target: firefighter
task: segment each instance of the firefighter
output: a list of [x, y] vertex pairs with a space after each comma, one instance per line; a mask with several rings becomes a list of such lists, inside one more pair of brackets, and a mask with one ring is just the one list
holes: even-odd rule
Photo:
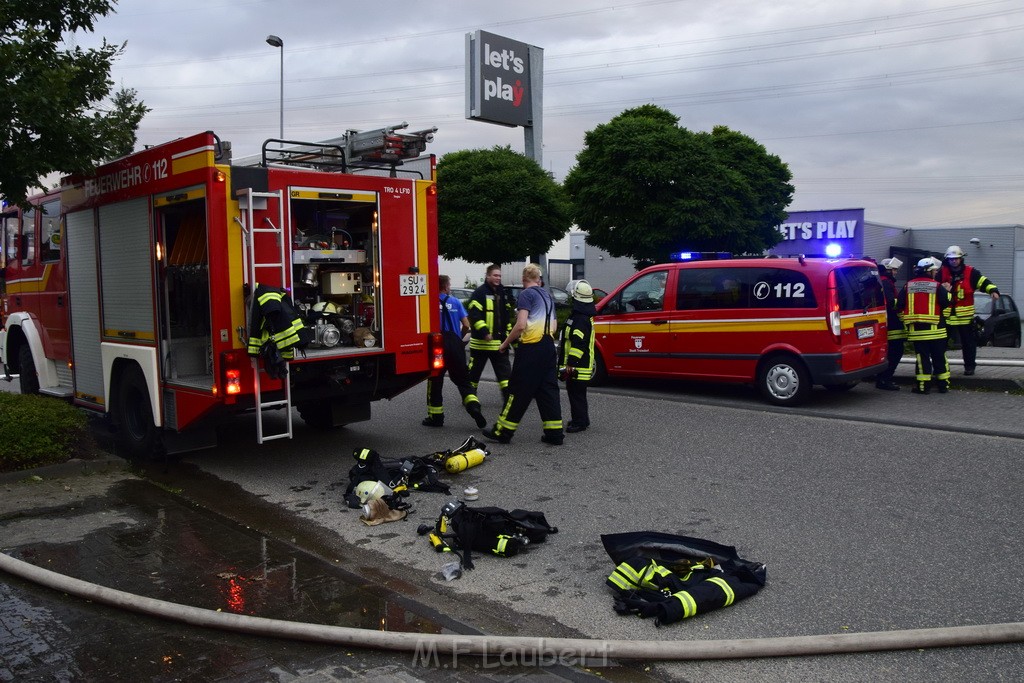
[[565, 429], [568, 434], [586, 430], [590, 424], [587, 399], [587, 385], [593, 376], [594, 366], [594, 333], [592, 319], [596, 311], [593, 301], [593, 291], [591, 285], [585, 280], [573, 280], [565, 287], [572, 298], [572, 309], [561, 334], [562, 363], [559, 372], [559, 377], [564, 380], [569, 401], [571, 418]]
[[487, 267], [484, 283], [474, 291], [470, 298], [467, 309], [471, 330], [469, 371], [469, 381], [475, 391], [485, 365], [490, 361], [503, 397], [503, 401], [507, 401], [509, 382], [512, 369], [507, 352], [500, 352], [499, 348], [507, 336], [512, 325], [512, 313], [506, 293], [501, 282], [501, 267], [497, 263]]
[[909, 280], [899, 294], [897, 304], [907, 330], [909, 342], [913, 343], [916, 357], [916, 371], [913, 394], [929, 394], [929, 383], [934, 379], [940, 394], [948, 392], [949, 368], [945, 353], [947, 341], [946, 332], [945, 311], [949, 305], [948, 291], [934, 279], [939, 267], [935, 260], [926, 257], [918, 262], [913, 279]]
[[518, 340], [519, 344], [509, 384], [509, 397], [493, 428], [483, 431], [485, 437], [503, 443], [509, 443], [529, 405], [535, 398], [543, 425], [542, 441], [552, 445], [562, 445], [564, 437], [557, 374], [558, 359], [554, 339], [557, 326], [554, 302], [549, 292], [541, 286], [541, 268], [536, 264], [530, 264], [523, 269], [523, 289], [518, 298], [516, 323], [499, 348], [499, 352], [506, 352], [510, 344]]
[[876, 376], [876, 388], [881, 390], [898, 391], [899, 387], [893, 380], [894, 374], [903, 355], [907, 332], [900, 317], [897, 302], [896, 278], [899, 270], [903, 263], [899, 258], [882, 259], [881, 264], [880, 278], [887, 310], [887, 337], [888, 343], [887, 352], [888, 368]]
[[964, 365], [964, 375], [974, 375], [976, 365], [977, 333], [975, 327], [974, 292], [979, 291], [988, 294], [994, 299], [1000, 298], [997, 286], [972, 266], [965, 265], [963, 251], [959, 246], [953, 245], [947, 249], [938, 279], [951, 297], [951, 305], [948, 315], [949, 336], [960, 341]]
[[446, 275], [439, 275], [439, 284], [440, 314], [445, 368], [439, 375], [428, 379], [427, 416], [422, 422], [423, 426], [440, 427], [444, 424], [443, 390], [444, 377], [446, 372], [458, 389], [465, 409], [475, 420], [478, 428], [484, 428], [487, 423], [482, 413], [481, 405], [469, 380], [463, 336], [470, 331], [467, 313], [460, 300], [451, 295], [451, 286], [450, 277]]

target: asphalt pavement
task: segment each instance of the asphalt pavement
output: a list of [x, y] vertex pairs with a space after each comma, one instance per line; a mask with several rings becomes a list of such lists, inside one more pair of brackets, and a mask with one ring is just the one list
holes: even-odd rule
[[[422, 539], [409, 534], [408, 522], [365, 528], [340, 504], [353, 440], [373, 434], [373, 422], [349, 429], [344, 445], [301, 429], [289, 447], [319, 452], [299, 459], [280, 446], [255, 453], [247, 442], [174, 463], [132, 471], [114, 457], [0, 476], [0, 552], [70, 575], [139, 594], [215, 609], [369, 628], [472, 634], [585, 635], [586, 625], [627, 638], [681, 637], [653, 631], [642, 622], [613, 622], [606, 628], [607, 595], [573, 615], [593, 586], [563, 575], [565, 552], [577, 572], [608, 572], [600, 546], [571, 535], [529, 551], [530, 559], [507, 561], [500, 574], [490, 565], [448, 585], [439, 575], [440, 560], [420, 552]], [[608, 666], [537, 668], [515, 662], [421, 665], [408, 656], [205, 632], [144, 617], [111, 616], [111, 608], [93, 605], [12, 578], [0, 585], [0, 680], [336, 680], [350, 678], [389, 680], [450, 680], [587, 679], [594, 673], [606, 680], [680, 679], [679, 675], [638, 664], [603, 662]], [[866, 423], [915, 425], [915, 414], [949, 412], [950, 418], [935, 428], [1024, 439], [1024, 422], [1018, 419], [1024, 400], [1024, 354], [1021, 349], [983, 348], [974, 376], [964, 376], [957, 351], [950, 354], [954, 392], [944, 397], [879, 391], [867, 383], [855, 389], [856, 400], [816, 393], [818, 415], [832, 411]], [[487, 504], [505, 505], [509, 496], [535, 489], [529, 501], [536, 509], [558, 509], [558, 497], [573, 495], [563, 482], [575, 480], [617, 504], [590, 507], [593, 526], [629, 527], [628, 502], [596, 471], [588, 470], [586, 450], [531, 445], [510, 452], [522, 462], [515, 481], [484, 473], [465, 480], [480, 487]], [[715, 406], [737, 402], [756, 406], [761, 399], [736, 389], [701, 388], [712, 416]], [[738, 530], [714, 524], [714, 508], [693, 502], [687, 516], [705, 520], [708, 535], [725, 542]], [[765, 680], [814, 679], [821, 672], [790, 660], [771, 669]], [[746, 638], [789, 633], [777, 617], [735, 630]], [[1014, 680], [1021, 667], [1021, 646], [1003, 646], [995, 658], [1014, 668], [993, 679]], [[454, 446], [473, 427], [456, 426], [430, 435], [437, 449]], [[708, 617], [690, 637], [723, 638], [722, 624]], [[541, 561], [528, 586], [505, 568]], [[672, 387], [651, 393], [659, 400], [694, 401]], [[909, 385], [914, 373], [911, 358], [903, 360], [896, 381]], [[644, 448], [622, 444], [633, 455], [627, 468], [636, 468]], [[725, 666], [709, 676], [742, 676], [743, 669]], [[882, 670], [901, 671], [890, 655], [880, 655]], [[609, 396], [640, 391], [629, 385], [610, 387]], [[415, 552], [417, 559], [406, 568], [394, 559]], [[418, 520], [429, 521], [436, 513], [428, 502]], [[1006, 521], [1008, 533], [1020, 529], [1020, 516]], [[881, 628], [905, 628], [905, 624], [880, 620]], [[539, 483], [547, 469], [552, 487]], [[765, 435], [750, 433], [751, 443]], [[365, 580], [377, 575], [383, 584]]]

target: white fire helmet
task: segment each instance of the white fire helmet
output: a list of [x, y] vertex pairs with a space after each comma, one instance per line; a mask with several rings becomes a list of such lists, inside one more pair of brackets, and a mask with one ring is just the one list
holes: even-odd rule
[[957, 245], [951, 245], [946, 251], [944, 258], [948, 259], [955, 258], [963, 258], [964, 254], [963, 250]]
[[921, 259], [918, 263], [916, 267], [926, 272], [937, 270], [939, 267], [934, 258], [932, 257], [928, 257]]
[[568, 283], [566, 288], [568, 293], [575, 299], [584, 303], [589, 303], [593, 302], [593, 290], [590, 284], [585, 280], [574, 280]]
[[881, 260], [881, 265], [887, 270], [897, 270], [902, 267], [903, 263], [899, 258], [894, 257]]

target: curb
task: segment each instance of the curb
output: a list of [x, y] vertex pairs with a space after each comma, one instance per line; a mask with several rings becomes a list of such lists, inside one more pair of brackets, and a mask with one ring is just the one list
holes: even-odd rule
[[0, 473], [0, 484], [5, 484], [21, 482], [32, 479], [55, 479], [65, 477], [91, 475], [126, 469], [129, 465], [124, 459], [114, 456], [105, 456], [90, 460], [73, 459], [63, 463], [9, 472]]

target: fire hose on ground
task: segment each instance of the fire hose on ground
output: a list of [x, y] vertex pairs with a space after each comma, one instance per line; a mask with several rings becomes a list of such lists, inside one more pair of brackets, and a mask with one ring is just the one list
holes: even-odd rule
[[383, 650], [421, 652], [428, 649], [440, 655], [498, 655], [502, 653], [530, 653], [540, 657], [553, 652], [562, 657], [607, 657], [612, 659], [679, 660], [728, 659], [815, 655], [1024, 642], [1024, 622], [877, 632], [705, 641], [606, 640], [597, 639], [406, 633], [287, 621], [209, 610], [141, 596], [101, 586], [47, 570], [0, 553], [0, 569], [28, 581], [87, 600], [191, 625], [253, 635]]

